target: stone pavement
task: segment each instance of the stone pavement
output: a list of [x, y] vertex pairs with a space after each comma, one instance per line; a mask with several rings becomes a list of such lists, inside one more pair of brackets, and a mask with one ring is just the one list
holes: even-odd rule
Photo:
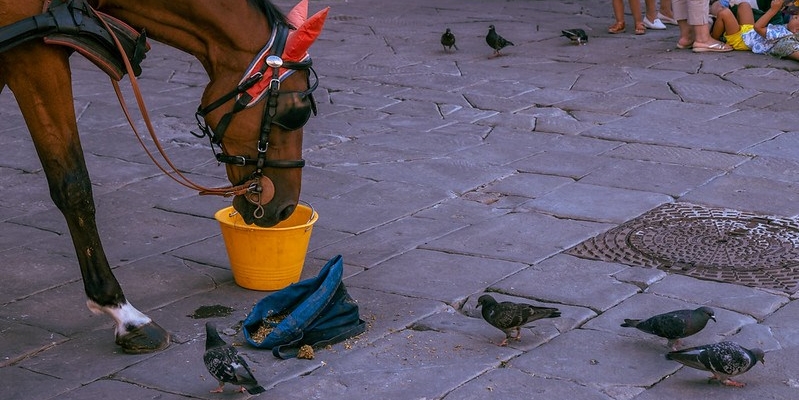
[[[701, 55], [675, 49], [677, 27], [640, 36], [604, 33], [612, 22], [610, 1], [407, 1], [312, 0], [311, 11], [332, 6], [324, 33], [311, 51], [321, 82], [316, 94], [320, 113], [306, 126], [303, 198], [319, 211], [303, 276], [313, 276], [329, 257], [343, 254], [347, 286], [369, 327], [365, 334], [316, 353], [315, 360], [277, 360], [270, 352], [241, 347], [267, 392], [260, 397], [278, 399], [665, 399], [799, 399], [799, 304], [795, 294], [698, 279], [650, 268], [573, 257], [565, 250], [665, 203], [682, 202], [789, 218], [799, 217], [799, 132], [796, 113], [799, 64], [744, 52]], [[114, 345], [110, 320], [87, 312], [77, 264], [63, 219], [50, 201], [44, 177], [11, 92], [0, 93], [3, 147], [0, 151], [0, 272], [0, 385], [4, 399], [123, 399], [246, 398], [247, 394], [209, 394], [215, 383], [202, 366], [203, 320], [188, 317], [201, 305], [231, 306], [235, 313], [216, 320], [221, 327], [234, 327], [265, 294], [235, 286], [213, 212], [227, 204], [223, 199], [202, 198], [165, 178], [145, 157], [126, 125], [106, 77], [82, 58], [74, 56], [75, 99], [105, 247], [129, 299], [172, 333], [176, 343], [161, 353], [135, 356], [120, 354]], [[197, 60], [170, 48], [154, 43], [140, 80], [157, 129], [175, 162], [206, 184], [224, 184], [224, 170], [213, 161], [206, 143], [188, 134], [206, 78]], [[714, 306], [719, 321], [684, 342], [693, 346], [727, 339], [766, 350], [766, 361], [739, 378], [748, 384], [741, 390], [706, 383], [708, 374], [665, 360], [666, 341], [618, 326], [622, 320], [702, 304]], [[475, 298], [488, 289], [500, 297], [559, 307], [564, 316], [534, 323], [523, 330], [523, 340], [498, 348], [502, 333], [475, 316]], [[484, 39], [489, 23], [514, 44], [493, 60]], [[559, 30], [580, 27], [592, 37], [587, 46], [572, 46]], [[437, 40], [447, 26], [457, 35], [459, 51], [444, 52]], [[225, 340], [242, 343], [240, 332]], [[294, 4], [279, 0], [284, 11]]]

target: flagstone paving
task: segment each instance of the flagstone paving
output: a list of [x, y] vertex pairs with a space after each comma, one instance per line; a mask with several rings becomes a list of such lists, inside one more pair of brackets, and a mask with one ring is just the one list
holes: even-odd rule
[[[302, 277], [313, 277], [331, 256], [344, 256], [344, 282], [368, 325], [365, 334], [315, 352], [315, 360], [282, 360], [245, 344], [237, 325], [266, 293], [242, 289], [234, 283], [214, 212], [230, 202], [201, 196], [170, 181], [146, 158], [124, 120], [105, 75], [78, 55], [72, 57], [76, 109], [97, 205], [99, 227], [109, 259], [130, 300], [173, 334], [173, 345], [158, 354], [123, 355], [113, 343], [112, 321], [86, 311], [80, 274], [64, 220], [49, 198], [45, 178], [10, 90], [0, 92], [0, 133], [5, 144], [0, 153], [0, 386], [6, 399], [186, 398], [247, 398], [248, 394], [209, 394], [216, 384], [202, 365], [205, 320], [190, 317], [199, 306], [220, 305], [232, 308], [232, 315], [213, 318], [249, 361], [268, 398], [297, 399], [665, 399], [799, 399], [798, 294], [704, 280], [647, 267], [580, 258], [567, 254], [568, 249], [666, 203], [683, 202], [787, 219], [799, 219], [799, 126], [796, 114], [799, 63], [744, 52], [695, 54], [675, 48], [679, 30], [674, 26], [642, 35], [605, 33], [612, 20], [610, 1], [409, 1], [322, 0], [310, 2], [311, 12], [331, 6], [323, 34], [310, 50], [319, 79], [318, 109], [305, 128], [302, 199], [319, 211]], [[156, 128], [177, 165], [204, 184], [219, 185], [225, 181], [224, 167], [217, 165], [206, 142], [191, 136], [197, 104], [207, 79], [198, 60], [154, 41], [139, 79]], [[766, 350], [766, 363], [737, 378], [748, 386], [734, 389], [706, 383], [710, 375], [664, 359], [666, 340], [618, 326], [625, 319], [705, 305], [715, 308], [718, 321], [684, 342], [689, 346], [727, 340]], [[503, 333], [481, 320], [475, 298], [487, 290], [499, 298], [561, 308], [563, 317], [534, 322], [522, 329], [522, 339], [499, 348]], [[494, 59], [484, 39], [489, 23], [514, 44]], [[578, 47], [559, 35], [563, 28], [584, 28], [591, 40]], [[438, 39], [446, 27], [456, 34], [459, 51], [443, 51]], [[294, 4], [277, 0], [284, 11]]]

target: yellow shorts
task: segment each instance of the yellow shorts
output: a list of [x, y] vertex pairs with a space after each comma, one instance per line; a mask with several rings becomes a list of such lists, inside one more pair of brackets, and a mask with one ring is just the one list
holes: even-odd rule
[[753, 25], [748, 24], [740, 25], [740, 29], [737, 33], [730, 35], [724, 35], [727, 44], [731, 46], [736, 50], [751, 50], [742, 39], [742, 35], [747, 32], [753, 30]]

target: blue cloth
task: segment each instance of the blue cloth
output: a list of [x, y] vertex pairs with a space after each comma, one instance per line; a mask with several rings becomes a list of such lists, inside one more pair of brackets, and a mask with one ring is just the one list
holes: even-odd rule
[[[258, 302], [243, 323], [244, 336], [250, 345], [264, 349], [271, 349], [275, 356], [281, 358], [294, 358], [300, 346], [308, 344], [315, 348], [335, 343], [364, 332], [366, 326], [364, 321], [360, 319], [358, 305], [349, 295], [342, 281], [343, 271], [343, 258], [340, 254], [329, 260], [317, 276], [294, 284], [271, 294]], [[252, 336], [263, 325], [274, 329], [260, 342], [253, 341]], [[274, 317], [285, 315], [278, 323], [269, 322]]]

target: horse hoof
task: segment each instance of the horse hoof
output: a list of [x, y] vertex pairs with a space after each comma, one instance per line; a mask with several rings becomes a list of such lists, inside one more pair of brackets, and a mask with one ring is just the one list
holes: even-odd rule
[[116, 340], [116, 344], [120, 346], [125, 353], [132, 354], [141, 354], [159, 351], [168, 347], [170, 343], [170, 337], [169, 333], [154, 322], [152, 322], [136, 327], [128, 331], [125, 335], [117, 336]]

